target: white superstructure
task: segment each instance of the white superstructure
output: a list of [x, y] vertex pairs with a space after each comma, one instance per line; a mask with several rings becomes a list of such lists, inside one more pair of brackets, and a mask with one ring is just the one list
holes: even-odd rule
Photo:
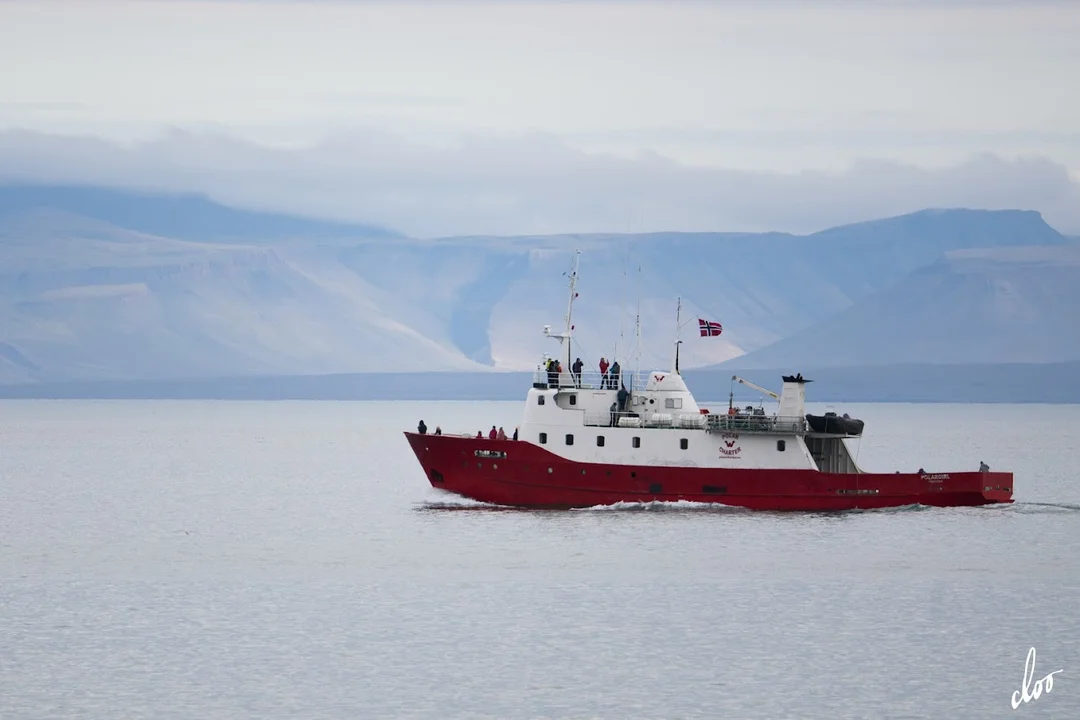
[[533, 443], [555, 454], [576, 462], [620, 465], [762, 469], [799, 469], [835, 472], [860, 472], [841, 436], [809, 433], [805, 415], [805, 381], [801, 376], [785, 377], [775, 413], [740, 411], [727, 407], [716, 413], [699, 406], [679, 372], [677, 354], [673, 370], [634, 374], [622, 371], [617, 378], [593, 370], [572, 374], [573, 301], [576, 297], [577, 257], [570, 276], [570, 294], [564, 331], [556, 334], [546, 325], [544, 333], [560, 342], [561, 373], [548, 370], [548, 358], [539, 366], [527, 396], [519, 440]]

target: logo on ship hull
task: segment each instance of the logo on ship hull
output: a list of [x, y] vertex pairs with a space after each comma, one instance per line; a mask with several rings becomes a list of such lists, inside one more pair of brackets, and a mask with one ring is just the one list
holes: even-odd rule
[[721, 434], [723, 445], [719, 449], [721, 457], [732, 458], [739, 456], [741, 451], [741, 447], [738, 443], [739, 439], [739, 435], [735, 433], [726, 432]]

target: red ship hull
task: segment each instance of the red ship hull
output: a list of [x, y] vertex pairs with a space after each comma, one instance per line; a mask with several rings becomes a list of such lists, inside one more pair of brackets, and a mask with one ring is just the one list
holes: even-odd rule
[[689, 501], [772, 511], [834, 511], [893, 507], [919, 504], [930, 506], [974, 506], [1012, 502], [1013, 474], [1006, 472], [912, 473], [825, 473], [814, 470], [758, 469], [615, 465], [570, 461], [528, 442], [491, 440], [442, 435], [424, 435], [408, 432], [406, 436], [432, 486], [485, 503], [528, 508], [566, 509], [610, 505], [622, 502]]

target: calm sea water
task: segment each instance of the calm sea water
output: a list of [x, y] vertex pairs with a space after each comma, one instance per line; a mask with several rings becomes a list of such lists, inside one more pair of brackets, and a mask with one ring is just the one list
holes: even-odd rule
[[[842, 407], [868, 423], [857, 459], [868, 470], [976, 470], [980, 461], [1016, 472], [1016, 504], [1008, 507], [781, 515], [679, 504], [532, 513], [480, 507], [430, 489], [400, 432], [420, 419], [453, 432], [515, 425], [518, 403], [279, 403], [0, 401], [0, 718], [939, 718], [1080, 718], [1080, 407], [867, 405]], [[1056, 670], [1052, 692], [1012, 710], [1010, 696], [1023, 685], [1025, 658], [1036, 647], [1035, 678]]]

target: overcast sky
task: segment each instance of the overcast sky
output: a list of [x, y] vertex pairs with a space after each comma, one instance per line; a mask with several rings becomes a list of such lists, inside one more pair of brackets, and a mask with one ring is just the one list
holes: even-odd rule
[[419, 235], [661, 229], [802, 231], [930, 206], [1019, 207], [1039, 210], [1060, 230], [1080, 232], [1080, 2], [937, 0], [784, 3], [776, 0], [692, 2], [258, 2], [16, 0], [0, 4], [0, 173], [6, 179], [78, 180], [206, 191], [227, 202], [382, 223]]

